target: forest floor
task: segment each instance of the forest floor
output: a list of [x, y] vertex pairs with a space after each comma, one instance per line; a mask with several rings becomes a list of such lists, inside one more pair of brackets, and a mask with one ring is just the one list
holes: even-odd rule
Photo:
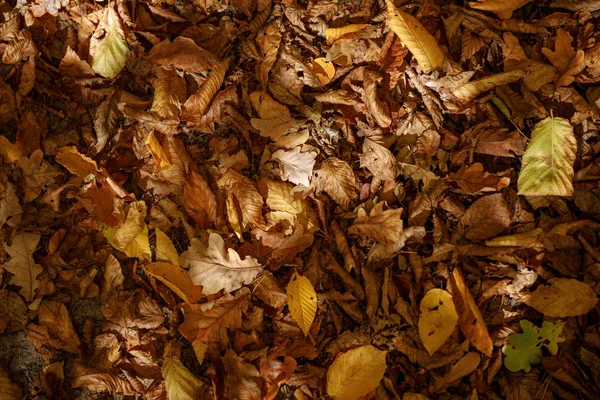
[[595, 399], [600, 390], [600, 84], [600, 1], [594, 0], [369, 1], [365, 0], [116, 0], [2, 0], [0, 11], [0, 399], [287, 399], [468, 400]]

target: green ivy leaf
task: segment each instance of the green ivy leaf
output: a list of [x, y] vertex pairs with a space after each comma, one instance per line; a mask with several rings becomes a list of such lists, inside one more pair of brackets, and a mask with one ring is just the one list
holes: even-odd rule
[[536, 365], [541, 362], [542, 350], [543, 345], [554, 356], [557, 352], [559, 343], [566, 339], [560, 337], [563, 328], [563, 324], [556, 325], [548, 321], [544, 321], [541, 328], [539, 328], [529, 321], [524, 319], [519, 322], [523, 331], [523, 333], [513, 334], [508, 337], [508, 344], [501, 349], [505, 355], [504, 362], [505, 367], [511, 371], [516, 372], [522, 369], [526, 372], [531, 371], [531, 365]]
[[530, 196], [571, 196], [573, 192], [572, 180], [574, 175], [573, 165], [576, 157], [577, 143], [571, 124], [565, 118], [549, 117], [535, 124], [530, 141], [522, 158], [522, 166], [518, 179], [518, 194]]

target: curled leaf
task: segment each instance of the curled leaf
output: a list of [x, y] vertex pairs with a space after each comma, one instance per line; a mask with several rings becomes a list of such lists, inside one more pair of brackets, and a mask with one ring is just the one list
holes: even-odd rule
[[525, 76], [525, 72], [521, 70], [515, 70], [509, 72], [499, 73], [471, 82], [453, 90], [453, 94], [464, 103], [467, 103], [484, 93], [498, 86], [505, 85], [517, 81]]

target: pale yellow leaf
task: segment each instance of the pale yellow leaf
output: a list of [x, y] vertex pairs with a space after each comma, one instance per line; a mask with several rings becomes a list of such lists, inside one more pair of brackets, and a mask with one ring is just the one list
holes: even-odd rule
[[97, 163], [92, 159], [80, 153], [75, 146], [66, 146], [59, 149], [55, 156], [56, 162], [60, 164], [74, 174], [81, 177], [85, 177], [89, 175], [94, 174], [98, 171]]
[[177, 346], [176, 342], [172, 341], [166, 344], [162, 366], [162, 376], [164, 380], [167, 393], [169, 400], [189, 400], [198, 399], [203, 388], [205, 386], [202, 381], [194, 376], [185, 366], [181, 361], [179, 355], [173, 347]]
[[123, 249], [127, 247], [134, 239], [137, 236], [141, 233], [145, 226], [144, 222], [147, 212], [146, 202], [140, 200], [131, 203], [127, 205], [127, 213], [125, 219], [116, 230], [112, 238], [113, 242], [118, 248]]
[[515, 82], [524, 77], [526, 73], [522, 70], [516, 70], [508, 72], [500, 73], [492, 75], [486, 77], [466, 84], [453, 90], [453, 94], [463, 102], [467, 103], [484, 93], [498, 86], [500, 86]]
[[288, 305], [291, 315], [301, 328], [305, 335], [307, 335], [315, 318], [317, 309], [317, 295], [309, 279], [295, 272], [290, 281], [287, 288]]
[[562, 318], [583, 315], [593, 310], [598, 301], [597, 295], [591, 287], [587, 284], [574, 279], [560, 278], [549, 279], [546, 285], [539, 286], [533, 293], [522, 293], [522, 300], [527, 304], [548, 317]]
[[112, 6], [107, 6], [101, 19], [90, 41], [90, 54], [92, 58], [92, 69], [98, 74], [106, 78], [113, 79], [122, 71], [126, 64], [130, 52], [121, 23], [119, 16]]
[[483, 0], [476, 2], [470, 2], [469, 6], [475, 9], [492, 12], [502, 19], [509, 19], [514, 11], [532, 1], [533, 0], [504, 0], [500, 1], [496, 0]]
[[422, 70], [426, 74], [439, 67], [443, 64], [445, 57], [436, 39], [412, 16], [401, 10], [397, 9], [391, 1], [387, 0], [388, 13], [387, 14], [387, 21], [390, 28], [400, 39], [413, 55]]
[[211, 232], [207, 246], [197, 239], [192, 239], [189, 249], [181, 254], [180, 262], [183, 267], [188, 268], [191, 281], [196, 285], [201, 285], [205, 294], [214, 294], [223, 289], [227, 292], [232, 292], [251, 282], [261, 270], [262, 266], [253, 257], [247, 256], [242, 260], [237, 252], [232, 248], [227, 249], [224, 241], [220, 234]]
[[431, 356], [443, 345], [453, 332], [458, 322], [458, 316], [451, 295], [445, 290], [434, 288], [427, 292], [421, 301], [420, 306], [420, 313], [418, 325], [419, 334], [424, 346]]
[[112, 246], [119, 250], [123, 251], [127, 256], [132, 257], [142, 258], [150, 261], [152, 256], [149, 242], [147, 226], [144, 224], [140, 233], [132, 239], [126, 247], [122, 248], [116, 245], [113, 239], [116, 229], [106, 226], [103, 230], [104, 235]]
[[187, 303], [191, 304], [198, 302], [203, 299], [202, 288], [199, 286], [194, 285], [189, 276], [187, 271], [178, 266], [164, 262], [155, 262], [144, 266], [144, 270], [151, 276], [157, 279], [163, 283], [168, 287]]
[[333, 62], [328, 62], [326, 58], [321, 57], [313, 60], [309, 67], [312, 71], [315, 76], [319, 79], [321, 85], [325, 86], [332, 80], [335, 75], [335, 67]]
[[338, 355], [327, 371], [326, 383], [327, 394], [335, 400], [356, 400], [375, 390], [379, 384], [385, 373], [387, 367], [386, 362], [387, 351], [382, 351], [371, 345], [366, 345]]
[[353, 33], [359, 32], [371, 26], [372, 25], [366, 24], [352, 24], [341, 27], [337, 28], [327, 28], [325, 31], [325, 36], [327, 40], [328, 44], [332, 44], [339, 39], [345, 36], [345, 35], [349, 35]]
[[156, 241], [156, 259], [160, 261], [167, 261], [176, 266], [179, 266], [179, 255], [172, 242], [170, 238], [163, 232], [157, 228], [155, 229]]
[[35, 290], [39, 287], [40, 283], [36, 278], [43, 270], [42, 265], [36, 264], [32, 256], [36, 249], [41, 237], [38, 233], [20, 232], [14, 236], [10, 246], [6, 243], [3, 243], [7, 253], [10, 257], [10, 261], [3, 263], [3, 268], [14, 275], [10, 279], [9, 283], [20, 287], [19, 293], [29, 302], [34, 299]]

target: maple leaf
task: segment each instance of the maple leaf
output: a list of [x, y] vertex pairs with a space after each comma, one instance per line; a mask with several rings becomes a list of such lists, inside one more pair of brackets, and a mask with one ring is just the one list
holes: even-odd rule
[[43, 270], [42, 266], [35, 263], [32, 255], [36, 250], [41, 236], [37, 234], [25, 232], [19, 232], [13, 238], [10, 246], [4, 243], [7, 254], [11, 257], [9, 261], [3, 264], [4, 269], [13, 274], [9, 282], [10, 283], [20, 287], [19, 293], [29, 302], [33, 300], [35, 294], [35, 290], [40, 286], [40, 282], [36, 278]]
[[298, 146], [289, 151], [279, 150], [272, 154], [272, 158], [280, 163], [281, 169], [281, 175], [282, 179], [286, 180], [299, 185], [310, 186], [309, 178], [312, 174], [312, 170], [314, 165], [317, 154], [313, 152], [309, 152], [301, 153], [301, 148]]
[[93, 60], [91, 66], [94, 71], [103, 77], [113, 79], [122, 71], [126, 64], [130, 51], [125, 38], [125, 34], [121, 26], [121, 22], [119, 16], [115, 10], [109, 5], [105, 10], [103, 15], [90, 41], [90, 54]]
[[206, 246], [199, 239], [192, 239], [189, 249], [180, 255], [180, 263], [184, 268], [189, 269], [190, 278], [195, 285], [201, 285], [205, 295], [213, 294], [223, 290], [228, 293], [239, 289], [242, 285], [251, 283], [262, 268], [256, 259], [247, 256], [242, 260], [237, 252], [233, 249], [226, 249], [225, 243], [220, 234], [211, 233]]

